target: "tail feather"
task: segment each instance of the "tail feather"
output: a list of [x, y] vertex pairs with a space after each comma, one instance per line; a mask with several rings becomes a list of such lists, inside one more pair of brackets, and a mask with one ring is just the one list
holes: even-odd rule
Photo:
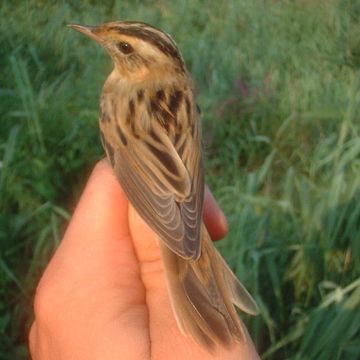
[[185, 260], [174, 253], [163, 244], [161, 246], [165, 269], [171, 301], [176, 318], [180, 328], [185, 335], [191, 336], [194, 340], [212, 350], [218, 342], [227, 348], [235, 341], [241, 341], [244, 337], [244, 329], [235, 309], [234, 304], [242, 310], [251, 314], [257, 314], [256, 304], [244, 287], [237, 279], [220, 255], [215, 249], [204, 225], [202, 225], [202, 245], [200, 258], [195, 261]]
[[229, 267], [225, 261], [215, 248], [214, 250], [217, 254], [219, 260], [222, 264], [223, 278], [225, 283], [228, 284], [231, 295], [232, 303], [236, 305], [242, 311], [251, 315], [259, 315], [259, 309], [256, 303], [252, 297], [241, 282], [237, 278]]

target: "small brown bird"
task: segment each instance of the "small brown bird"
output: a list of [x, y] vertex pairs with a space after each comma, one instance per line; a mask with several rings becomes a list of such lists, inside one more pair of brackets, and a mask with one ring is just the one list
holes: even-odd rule
[[204, 177], [199, 116], [194, 97], [192, 82], [178, 48], [170, 36], [158, 29], [142, 22], [111, 22], [96, 26], [68, 25], [73, 29], [82, 32], [105, 48], [113, 60], [114, 68], [104, 85], [100, 103], [100, 132], [103, 145], [115, 173], [132, 205], [159, 237], [172, 307], [180, 329], [210, 351], [216, 345], [230, 347], [234, 341], [241, 341], [244, 337], [242, 321], [238, 318], [234, 305], [245, 312], [254, 315], [258, 313], [257, 305], [214, 247], [202, 219], [204, 192]]

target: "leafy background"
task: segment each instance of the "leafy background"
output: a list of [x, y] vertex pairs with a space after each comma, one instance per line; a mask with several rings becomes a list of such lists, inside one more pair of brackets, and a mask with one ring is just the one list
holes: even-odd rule
[[135, 19], [151, 23], [172, 34], [180, 48], [197, 85], [198, 101], [204, 114], [203, 121], [207, 179], [229, 220], [231, 233], [218, 247], [261, 306], [261, 316], [245, 319], [262, 359], [360, 359], [360, 122], [360, 2], [353, 0], [303, 1], [229, 0], [224, 2], [195, 0], [167, 1], [51, 1], [31, 0], [15, 2], [2, 0], [0, 6], [0, 359], [27, 359], [27, 333], [32, 317], [32, 302], [36, 283], [59, 241], [92, 167], [103, 155], [97, 133], [98, 98], [102, 84], [111, 68], [110, 59], [96, 46], [64, 26], [69, 22], [94, 24], [117, 19]]

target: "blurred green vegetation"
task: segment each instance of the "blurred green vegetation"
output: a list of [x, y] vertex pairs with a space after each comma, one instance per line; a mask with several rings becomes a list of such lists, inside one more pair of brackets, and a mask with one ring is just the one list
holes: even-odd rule
[[32, 314], [32, 301], [36, 283], [58, 243], [93, 165], [103, 156], [97, 132], [98, 98], [103, 83], [111, 68], [110, 60], [100, 48], [65, 27], [69, 22], [95, 24], [112, 20], [141, 20], [159, 27], [172, 34], [181, 49], [198, 89], [198, 101], [204, 114], [203, 121], [207, 179], [229, 219], [230, 235], [218, 247], [258, 301], [262, 311], [259, 317], [245, 319], [263, 359], [360, 359], [360, 353], [360, 77], [360, 0], [290, 1], [231, 0], [221, 3], [217, 1], [101, 1], [50, 1], [32, 0], [17, 2], [3, 0], [0, 5], [0, 261], [0, 359], [27, 359], [26, 338]]

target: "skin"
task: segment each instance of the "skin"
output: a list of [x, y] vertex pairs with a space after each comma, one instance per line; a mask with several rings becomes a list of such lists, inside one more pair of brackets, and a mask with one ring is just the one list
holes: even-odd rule
[[[29, 346], [33, 360], [76, 360], [151, 359], [208, 359], [259, 359], [250, 337], [227, 351], [220, 349], [214, 354], [206, 352], [190, 339], [183, 336], [178, 329], [170, 304], [158, 245], [156, 236], [129, 204], [124, 193], [107, 162], [102, 160], [95, 168], [89, 180], [62, 241], [46, 269], [37, 288], [34, 304], [35, 319], [29, 335]], [[221, 239], [227, 232], [227, 223], [211, 194], [206, 191], [204, 220], [212, 237]]]

